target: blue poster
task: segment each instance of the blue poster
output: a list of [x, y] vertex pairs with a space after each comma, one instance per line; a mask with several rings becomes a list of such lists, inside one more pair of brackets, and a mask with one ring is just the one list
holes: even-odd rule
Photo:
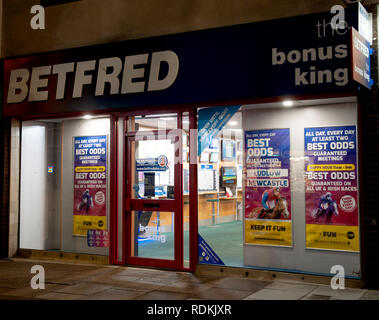
[[218, 134], [232, 117], [239, 109], [241, 105], [236, 105], [234, 106], [229, 106], [213, 108], [208, 108], [200, 109], [198, 113], [198, 155], [200, 155], [205, 149], [210, 147], [211, 142]]
[[199, 263], [206, 264], [226, 265], [223, 262], [207, 243], [201, 236], [202, 235], [198, 234], [198, 246], [199, 244], [198, 253], [198, 259]]
[[136, 171], [142, 171], [140, 172], [149, 171], [164, 171], [168, 170], [168, 160], [166, 156], [162, 155], [160, 157], [154, 158], [136, 159]]

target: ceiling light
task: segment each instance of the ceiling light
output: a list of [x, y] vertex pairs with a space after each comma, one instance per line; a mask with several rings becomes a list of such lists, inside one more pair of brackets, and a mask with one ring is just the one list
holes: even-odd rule
[[84, 114], [83, 119], [89, 120], [87, 119], [92, 119], [92, 116], [90, 115], [85, 115]]
[[293, 101], [288, 100], [283, 102], [283, 106], [288, 107], [292, 107], [294, 103]]

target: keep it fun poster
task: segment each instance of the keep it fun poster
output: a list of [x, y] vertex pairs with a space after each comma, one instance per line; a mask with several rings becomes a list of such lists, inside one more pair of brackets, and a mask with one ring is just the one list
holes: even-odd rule
[[245, 164], [246, 172], [245, 199], [245, 244], [280, 246], [292, 246], [291, 200], [290, 185], [290, 129], [270, 129], [268, 130], [245, 131], [245, 150], [246, 160]]
[[74, 188], [73, 235], [87, 236], [88, 230], [106, 230], [106, 194], [107, 176], [106, 172], [107, 140], [107, 136], [89, 136], [85, 137], [74, 137]]
[[356, 126], [340, 126], [332, 127], [305, 128], [305, 162], [306, 184], [305, 188], [306, 214], [306, 248], [352, 251], [359, 251], [358, 192], [357, 176], [356, 133]]

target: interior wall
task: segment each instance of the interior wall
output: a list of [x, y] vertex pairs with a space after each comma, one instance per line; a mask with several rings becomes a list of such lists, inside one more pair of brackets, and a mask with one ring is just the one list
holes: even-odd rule
[[[54, 249], [58, 249], [60, 245], [59, 215], [60, 177], [60, 130], [55, 123], [44, 123], [36, 121], [28, 121], [23, 123], [22, 127], [21, 150], [21, 174], [20, 197], [20, 248], [27, 248], [43, 250]], [[48, 166], [54, 166], [54, 173], [48, 173]]]
[[298, 107], [292, 108], [256, 109], [243, 110], [243, 130], [253, 130], [277, 128], [290, 128], [291, 178], [291, 202], [292, 214], [293, 248], [250, 245], [244, 245], [244, 264], [250, 266], [273, 268], [330, 274], [330, 270], [333, 265], [342, 265], [345, 269], [345, 275], [357, 277], [357, 273], [360, 269], [360, 254], [349, 252], [305, 249], [305, 198], [304, 167], [304, 127], [340, 126], [345, 125], [357, 125], [357, 106], [356, 102], [336, 104]]
[[74, 120], [62, 120], [62, 132], [63, 136], [62, 143], [62, 191], [61, 195], [62, 203], [62, 245], [61, 250], [67, 252], [76, 252], [92, 254], [108, 255], [109, 249], [101, 247], [88, 247], [87, 242], [87, 237], [83, 236], [73, 236], [73, 230], [74, 186], [74, 180], [73, 167], [74, 169], [73, 141], [74, 137], [84, 136], [107, 135], [107, 166], [106, 170], [107, 174], [107, 211], [106, 215], [107, 219], [107, 229], [109, 230], [110, 221], [109, 220], [109, 198], [110, 156], [110, 119], [107, 118], [86, 120], [82, 119]]

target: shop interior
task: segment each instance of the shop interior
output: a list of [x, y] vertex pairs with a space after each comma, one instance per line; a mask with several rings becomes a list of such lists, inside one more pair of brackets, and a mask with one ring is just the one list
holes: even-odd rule
[[[288, 106], [280, 102], [249, 105], [243, 105], [224, 126], [222, 130], [211, 140], [209, 146], [197, 157], [198, 169], [198, 233], [226, 266], [245, 267], [328, 274], [331, 265], [344, 263], [346, 274], [353, 276], [360, 270], [360, 253], [325, 250], [312, 250], [305, 248], [304, 149], [304, 127], [357, 125], [357, 105], [355, 97], [333, 99], [297, 101]], [[23, 121], [22, 126], [20, 214], [20, 248], [44, 250], [53, 250], [108, 255], [108, 248], [88, 247], [86, 237], [73, 236], [73, 138], [78, 136], [101, 135], [110, 135], [110, 118], [68, 119]], [[243, 176], [244, 156], [244, 132], [248, 130], [273, 129], [271, 128], [290, 128], [291, 187], [292, 247], [284, 247], [252, 245], [244, 243], [244, 180]], [[173, 199], [175, 150], [178, 142], [167, 136], [155, 141], [143, 139], [134, 148], [132, 196], [137, 199]], [[132, 213], [136, 225], [134, 256], [172, 260], [174, 256], [174, 212], [148, 209]], [[184, 266], [189, 263], [189, 117], [185, 114], [182, 119], [182, 129], [183, 177]], [[127, 131], [133, 131], [148, 136], [150, 131], [163, 128], [177, 136], [177, 114], [138, 116], [127, 120]], [[166, 157], [165, 169], [136, 169], [146, 160], [159, 159], [160, 155]], [[109, 228], [109, 191], [107, 197], [107, 225]], [[209, 263], [205, 258], [199, 257], [199, 263]], [[109, 165], [106, 170], [109, 177]], [[51, 166], [53, 171], [47, 171]]]

